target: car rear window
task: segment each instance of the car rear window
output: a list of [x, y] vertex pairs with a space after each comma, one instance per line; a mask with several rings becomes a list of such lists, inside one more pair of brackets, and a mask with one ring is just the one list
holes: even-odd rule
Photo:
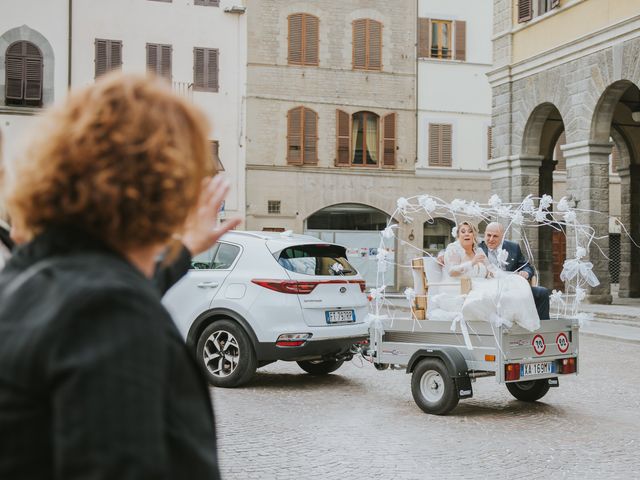
[[346, 252], [344, 248], [336, 245], [320, 244], [313, 244], [309, 245], [300, 245], [286, 248], [279, 253], [278, 259], [278, 263], [286, 269], [296, 273], [311, 275], [342, 276], [349, 276], [356, 275], [357, 272], [354, 267], [350, 265], [346, 258]]

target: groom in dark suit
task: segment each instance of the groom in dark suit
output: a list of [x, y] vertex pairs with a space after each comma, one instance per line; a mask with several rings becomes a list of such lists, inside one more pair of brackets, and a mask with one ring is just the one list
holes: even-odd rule
[[[536, 273], [524, 256], [518, 243], [503, 239], [504, 235], [504, 227], [499, 223], [493, 222], [486, 226], [485, 235], [485, 239], [479, 245], [487, 256], [490, 263], [503, 270], [516, 273], [528, 280]], [[549, 290], [543, 287], [531, 286], [532, 291], [537, 311], [540, 319], [543, 320], [549, 319]], [[498, 256], [501, 249], [505, 250], [508, 255], [505, 263], [500, 262]]]

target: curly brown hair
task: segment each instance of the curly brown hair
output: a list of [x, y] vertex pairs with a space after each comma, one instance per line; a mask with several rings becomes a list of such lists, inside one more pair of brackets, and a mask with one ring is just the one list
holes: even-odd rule
[[185, 100], [177, 96], [158, 80], [141, 76], [112, 73], [90, 86], [69, 95], [64, 104], [47, 112], [33, 142], [23, 158], [16, 163], [13, 181], [8, 186], [7, 202], [11, 215], [28, 236], [32, 237], [54, 225], [72, 225], [89, 233], [119, 250], [148, 246], [169, 241], [173, 235], [182, 231], [185, 220], [197, 201], [203, 177], [213, 172], [208, 141], [208, 123], [203, 114]]

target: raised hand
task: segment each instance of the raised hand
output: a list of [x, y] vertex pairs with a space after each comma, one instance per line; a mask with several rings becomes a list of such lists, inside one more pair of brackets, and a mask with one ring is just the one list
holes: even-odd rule
[[209, 249], [222, 235], [238, 226], [241, 222], [241, 218], [232, 218], [219, 225], [218, 220], [218, 215], [221, 205], [229, 191], [231, 185], [220, 174], [212, 178], [206, 178], [203, 182], [203, 188], [196, 207], [187, 220], [185, 230], [182, 236], [182, 243], [194, 256]]

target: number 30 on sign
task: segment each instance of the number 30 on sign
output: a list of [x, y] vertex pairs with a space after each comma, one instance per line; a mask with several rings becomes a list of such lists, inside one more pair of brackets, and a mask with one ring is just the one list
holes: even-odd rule
[[538, 355], [542, 355], [546, 349], [546, 345], [542, 336], [538, 334], [539, 335], [535, 335], [532, 341], [532, 345], [536, 354]]

